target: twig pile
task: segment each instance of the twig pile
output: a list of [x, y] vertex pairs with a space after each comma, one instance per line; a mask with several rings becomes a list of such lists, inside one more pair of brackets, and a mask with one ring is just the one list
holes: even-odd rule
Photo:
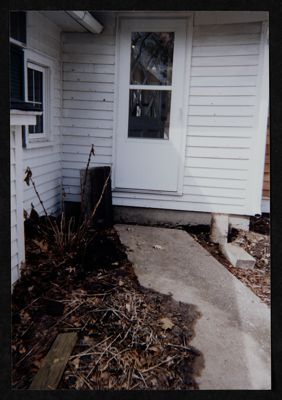
[[[58, 389], [197, 389], [195, 361], [201, 359], [199, 351], [188, 345], [193, 335], [193, 326], [198, 316], [194, 306], [176, 302], [170, 297], [140, 287], [131, 265], [121, 253], [120, 243], [114, 229], [100, 234], [104, 240], [114, 242], [118, 250], [109, 261], [108, 267], [98, 268], [86, 273], [75, 264], [68, 267], [49, 253], [48, 257], [41, 252], [34, 254], [33, 263], [26, 266], [22, 279], [15, 289], [14, 300], [13, 355], [13, 386], [22, 390], [28, 387], [58, 333], [63, 332], [74, 331], [78, 332], [78, 341], [66, 368]], [[55, 307], [51, 307], [54, 301], [58, 303]], [[29, 249], [36, 249], [33, 244]]]

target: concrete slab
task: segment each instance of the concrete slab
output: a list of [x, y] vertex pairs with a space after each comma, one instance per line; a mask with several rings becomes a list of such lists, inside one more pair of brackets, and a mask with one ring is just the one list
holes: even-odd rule
[[171, 293], [176, 300], [196, 305], [203, 316], [197, 322], [195, 328], [195, 336], [191, 344], [198, 348], [203, 353], [205, 366], [198, 380], [201, 389], [207, 390], [226, 389], [254, 389], [258, 390], [271, 389], [270, 327], [270, 310], [264, 303], [205, 250], [188, 234], [181, 230], [128, 225], [115, 225], [121, 241], [127, 248], [128, 259], [132, 262], [141, 285], [166, 294]]
[[253, 269], [255, 265], [256, 261], [256, 260], [241, 247], [238, 245], [231, 243], [225, 243], [220, 246], [221, 251], [234, 267], [241, 268], [249, 269]]

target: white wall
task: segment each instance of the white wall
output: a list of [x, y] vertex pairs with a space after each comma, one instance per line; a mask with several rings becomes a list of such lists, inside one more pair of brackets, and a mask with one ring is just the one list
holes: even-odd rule
[[[50, 120], [49, 142], [44, 141], [36, 143], [29, 144], [28, 147], [23, 149], [23, 170], [28, 166], [32, 169], [34, 179], [38, 190], [49, 213], [56, 213], [60, 207], [61, 197], [61, 181], [62, 177], [61, 164], [61, 135], [60, 131], [62, 99], [61, 47], [61, 36], [60, 29], [48, 19], [36, 11], [27, 12], [27, 49], [44, 60], [52, 66], [50, 69], [51, 87], [50, 111], [51, 115]], [[31, 201], [39, 213], [42, 213], [42, 208], [32, 188], [24, 184], [24, 208], [30, 212]]]
[[[193, 34], [193, 41], [187, 117], [185, 174], [182, 196], [176, 196], [113, 192], [113, 204], [120, 205], [240, 214], [250, 214], [258, 212], [251, 197], [253, 174], [251, 166], [254, 161], [254, 144], [257, 139], [258, 101], [261, 94], [259, 90], [260, 46], [262, 27], [262, 22], [238, 23], [238, 15], [229, 15], [225, 24], [221, 13], [209, 26], [206, 16], [196, 13]], [[96, 148], [96, 156], [92, 165], [110, 165], [112, 160], [115, 130], [113, 118], [115, 79], [115, 25], [114, 17], [100, 15], [107, 29], [102, 35], [78, 34], [63, 34], [63, 147], [63, 184], [68, 194], [67, 201], [79, 201], [79, 169], [85, 167], [90, 146], [93, 142]]]
[[22, 183], [22, 161], [21, 156], [22, 152], [21, 145], [21, 126], [12, 126], [10, 134], [10, 166], [11, 188], [11, 279], [12, 285], [19, 277], [21, 263], [24, 259], [24, 239], [23, 224]]
[[32, 187], [28, 187], [23, 181], [25, 168], [28, 166], [32, 169], [34, 181], [46, 208], [49, 213], [55, 213], [60, 209], [62, 172], [61, 159], [61, 143], [60, 124], [62, 101], [61, 52], [60, 29], [38, 12], [27, 12], [27, 41], [26, 52], [42, 60], [52, 66], [50, 73], [50, 86], [52, 87], [50, 103], [50, 122], [49, 141], [30, 143], [24, 149], [22, 145], [22, 139], [21, 126], [11, 127], [11, 234], [11, 280], [12, 284], [20, 277], [20, 267], [25, 258], [24, 252], [23, 208], [30, 212], [31, 202], [41, 215], [43, 211]]

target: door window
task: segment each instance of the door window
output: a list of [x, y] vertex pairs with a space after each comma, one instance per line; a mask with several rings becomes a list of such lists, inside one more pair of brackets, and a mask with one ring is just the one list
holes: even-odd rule
[[169, 139], [170, 110], [171, 100], [174, 39], [174, 32], [131, 32], [131, 54], [130, 73], [129, 96], [129, 105], [128, 138], [136, 138]]

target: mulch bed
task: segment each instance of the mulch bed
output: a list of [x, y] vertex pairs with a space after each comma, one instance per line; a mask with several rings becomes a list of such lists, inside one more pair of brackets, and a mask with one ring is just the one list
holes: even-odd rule
[[74, 331], [78, 333], [78, 340], [66, 367], [58, 389], [187, 389], [194, 390], [198, 388], [195, 378], [202, 357], [198, 350], [188, 345], [194, 334], [194, 325], [199, 315], [194, 306], [175, 301], [170, 297], [144, 288], [139, 285], [137, 278], [114, 229], [94, 231], [91, 247], [81, 262], [75, 254], [57, 254], [52, 244], [46, 242], [39, 234], [26, 240], [26, 264], [22, 270], [22, 276], [14, 288], [12, 299], [12, 386], [16, 389], [28, 389], [58, 333]]
[[253, 291], [262, 301], [268, 305], [270, 305], [270, 238], [269, 234], [270, 228], [270, 224], [269, 217], [265, 216], [258, 217], [252, 217], [250, 223], [250, 231], [247, 231], [232, 229], [229, 236], [229, 242], [235, 243], [241, 247], [256, 259], [256, 263], [254, 269], [234, 268], [221, 252], [218, 244], [214, 244], [209, 240], [210, 226], [205, 225], [189, 226], [183, 228], [188, 232], [207, 250], [223, 265], [234, 275]]

